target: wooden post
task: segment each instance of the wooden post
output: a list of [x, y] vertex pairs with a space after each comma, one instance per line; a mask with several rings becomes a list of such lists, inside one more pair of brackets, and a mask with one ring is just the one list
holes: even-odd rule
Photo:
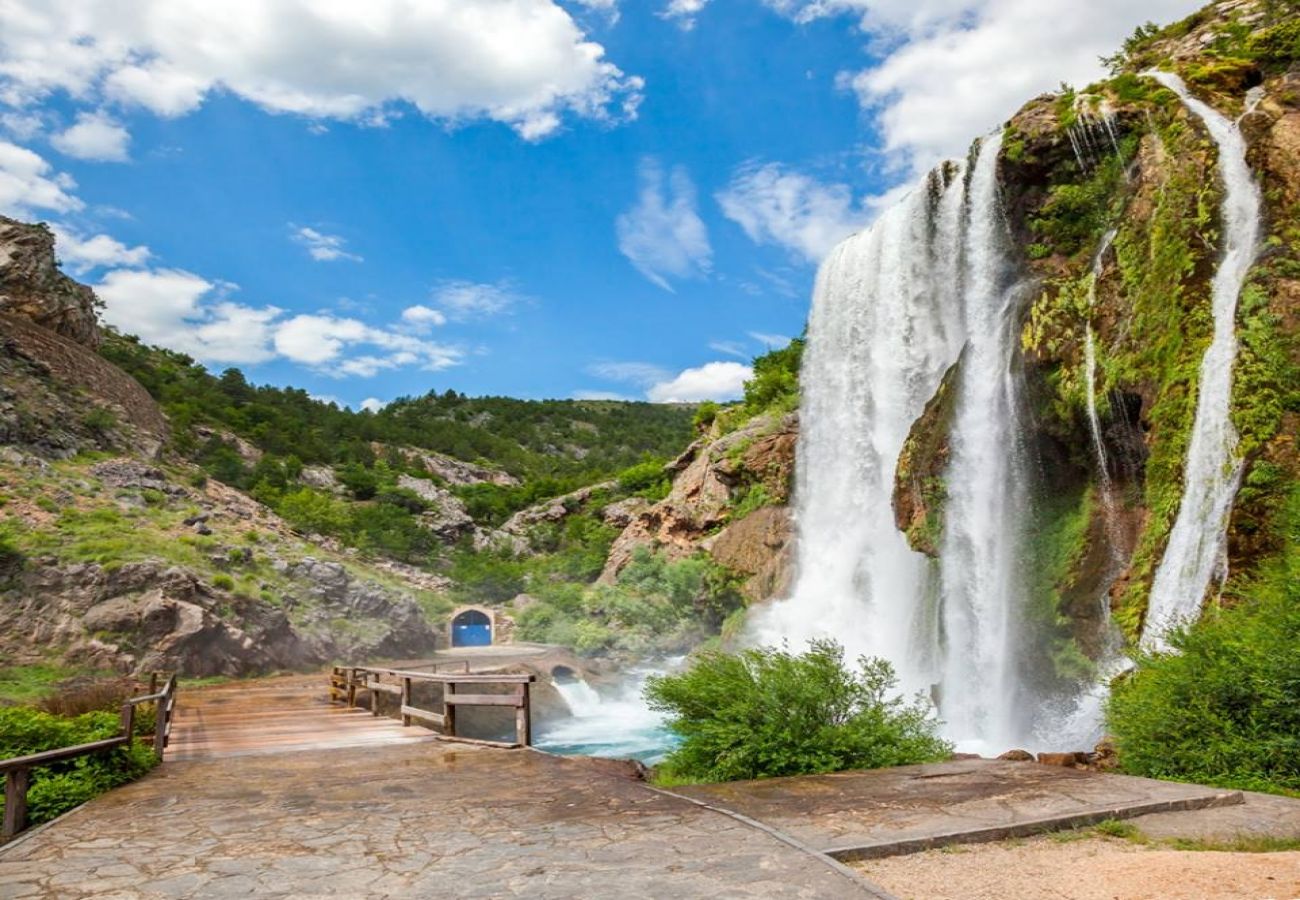
[[455, 682], [446, 682], [444, 685], [444, 734], [447, 736], [456, 736], [456, 708], [454, 704], [450, 704], [446, 702], [447, 695], [455, 695]]
[[381, 682], [381, 676], [376, 672], [367, 673], [367, 684], [371, 687], [370, 694], [370, 710], [373, 717], [379, 717], [378, 698], [380, 692], [373, 689], [374, 685]]
[[521, 692], [520, 704], [516, 709], [516, 742], [525, 747], [531, 746], [531, 731], [530, 684], [525, 683], [518, 686]]
[[357, 691], [356, 678], [356, 671], [353, 667], [347, 670], [347, 697], [348, 709], [356, 708], [356, 695]]
[[[402, 710], [413, 705], [412, 698], [412, 679], [409, 677], [403, 677], [402, 682], [401, 704]], [[401, 716], [402, 726], [411, 726], [411, 717], [403, 711]]]
[[134, 728], [134, 713], [135, 709], [134, 705], [128, 702], [123, 704], [121, 711], [121, 725], [122, 733], [126, 739], [125, 746], [129, 749], [133, 746], [134, 736], [133, 732]]
[[6, 774], [5, 785], [5, 806], [2, 826], [0, 826], [0, 840], [9, 840], [26, 828], [27, 810], [27, 793], [30, 781], [30, 770], [25, 768], [9, 770]]
[[169, 704], [170, 693], [155, 702], [155, 717], [154, 750], [157, 760], [162, 760], [166, 743], [167, 725], [170, 703]]
[[157, 693], [158, 675], [157, 671], [150, 672], [149, 688], [148, 693], [151, 694]]

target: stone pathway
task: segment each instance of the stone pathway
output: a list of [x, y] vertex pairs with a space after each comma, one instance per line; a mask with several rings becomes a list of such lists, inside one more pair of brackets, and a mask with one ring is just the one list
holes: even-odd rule
[[[860, 875], [752, 825], [650, 788], [597, 761], [434, 741], [217, 757], [168, 762], [140, 781], [110, 792], [0, 850], [0, 898], [342, 897], [571, 898], [856, 898], [878, 896]], [[251, 749], [244, 740], [232, 750], [242, 755]]]
[[842, 860], [907, 853], [930, 847], [998, 840], [1150, 813], [1241, 805], [1241, 792], [1022, 762], [973, 759], [877, 770], [681, 787], [675, 792], [752, 817]]

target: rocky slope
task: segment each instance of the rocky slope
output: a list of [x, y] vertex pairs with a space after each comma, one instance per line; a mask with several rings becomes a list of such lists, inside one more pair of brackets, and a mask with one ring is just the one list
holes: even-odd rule
[[167, 668], [187, 675], [238, 674], [318, 664], [334, 659], [415, 656], [432, 650], [436, 634], [428, 616], [446, 609], [445, 581], [427, 575], [413, 580], [390, 565], [386, 571], [326, 545], [309, 543], [258, 502], [213, 480], [179, 457], [158, 458], [169, 436], [168, 420], [143, 386], [93, 351], [101, 342], [92, 292], [58, 272], [49, 230], [0, 219], [0, 584], [0, 659], [6, 665], [47, 664], [125, 672]]

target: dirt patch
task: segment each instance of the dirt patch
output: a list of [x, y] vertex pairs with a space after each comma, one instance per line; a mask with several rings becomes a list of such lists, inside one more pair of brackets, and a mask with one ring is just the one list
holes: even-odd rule
[[1206, 898], [1300, 898], [1300, 852], [1252, 853], [1172, 850], [1139, 845], [1120, 839], [1098, 837], [1067, 841], [1046, 837], [1023, 841], [951, 848], [854, 864], [869, 879], [904, 900], [1007, 900], [1014, 897], [1048, 900], [1202, 900]]

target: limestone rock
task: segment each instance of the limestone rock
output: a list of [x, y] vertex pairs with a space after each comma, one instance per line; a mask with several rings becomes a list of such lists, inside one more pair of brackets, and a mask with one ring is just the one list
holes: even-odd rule
[[506, 533], [522, 536], [527, 534], [529, 529], [539, 524], [559, 522], [582, 506], [596, 493], [611, 490], [617, 487], [617, 482], [607, 481], [585, 487], [516, 512], [502, 525], [500, 530]]
[[412, 447], [391, 447], [375, 441], [371, 446], [377, 457], [392, 452], [423, 467], [428, 473], [451, 485], [463, 486], [486, 483], [509, 487], [519, 485], [521, 481], [507, 472], [468, 462], [438, 452]]
[[101, 339], [96, 313], [97, 300], [92, 289], [75, 281], [60, 271], [57, 264], [54, 233], [45, 225], [24, 223], [0, 215], [0, 312], [27, 319], [90, 349], [99, 347]]
[[767, 506], [759, 509], [742, 519], [730, 524], [714, 537], [706, 540], [703, 545], [717, 562], [731, 569], [752, 576], [742, 585], [742, 590], [752, 603], [783, 593], [788, 588], [792, 570], [793, 536], [792, 521], [789, 509], [783, 506]]
[[310, 487], [336, 494], [341, 494], [343, 489], [332, 468], [322, 465], [304, 466], [299, 476], [299, 481]]
[[999, 760], [1029, 762], [1036, 760], [1033, 754], [1023, 749], [1012, 749], [1001, 754], [996, 758]]

